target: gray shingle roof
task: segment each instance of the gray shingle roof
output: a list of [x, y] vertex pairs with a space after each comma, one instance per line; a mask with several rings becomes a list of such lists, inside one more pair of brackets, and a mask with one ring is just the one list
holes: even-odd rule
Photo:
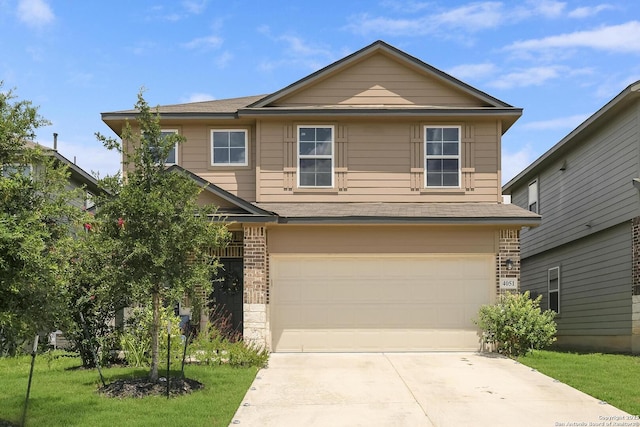
[[[157, 106], [158, 110], [161, 114], [190, 113], [236, 113], [238, 109], [243, 108], [265, 97], [267, 95], [256, 95], [250, 96], [226, 99], [198, 102]], [[137, 113], [137, 110], [128, 110], [118, 111], [106, 114], [121, 114], [128, 115]], [[151, 107], [154, 112], [156, 107]]]
[[264, 210], [273, 212], [282, 218], [287, 218], [293, 221], [322, 219], [327, 220], [379, 221], [386, 222], [464, 223], [507, 223], [527, 225], [538, 225], [542, 218], [538, 215], [511, 204], [469, 203], [253, 203], [258, 207]]

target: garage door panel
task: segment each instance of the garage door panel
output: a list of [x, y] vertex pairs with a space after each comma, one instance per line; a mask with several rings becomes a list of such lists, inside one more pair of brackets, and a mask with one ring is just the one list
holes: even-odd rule
[[270, 299], [271, 308], [272, 348], [276, 351], [413, 351], [436, 350], [476, 350], [480, 346], [477, 328], [473, 322], [480, 305], [492, 302], [495, 289], [494, 261], [492, 255], [453, 256], [324, 256], [272, 257]]

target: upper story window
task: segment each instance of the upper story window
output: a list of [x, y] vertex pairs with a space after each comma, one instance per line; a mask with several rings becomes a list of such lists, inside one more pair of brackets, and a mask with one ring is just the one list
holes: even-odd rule
[[15, 175], [21, 175], [25, 177], [30, 177], [32, 173], [32, 169], [31, 165], [9, 164], [4, 164], [1, 169], [2, 171], [2, 176], [8, 178]]
[[[178, 163], [178, 144], [176, 143], [169, 152], [163, 163], [170, 166]], [[152, 156], [153, 162], [160, 163], [160, 157], [158, 153], [158, 147], [153, 144], [152, 145], [150, 140], [149, 149]], [[160, 134], [160, 138], [164, 138], [170, 135], [177, 134], [179, 133], [177, 129], [162, 129]]]
[[548, 270], [548, 308], [556, 312], [556, 313], [560, 313], [560, 267], [555, 267]]
[[461, 130], [460, 126], [425, 126], [425, 165], [426, 187], [439, 187], [460, 188], [460, 138]]
[[298, 126], [298, 187], [325, 187], [329, 188], [333, 187], [334, 147], [334, 126]]
[[248, 139], [246, 130], [234, 130], [217, 129], [211, 131], [212, 151], [211, 166], [248, 166]]
[[528, 190], [528, 210], [535, 213], [539, 213], [539, 207], [538, 198], [539, 194], [538, 187], [538, 180], [536, 179], [529, 183]]

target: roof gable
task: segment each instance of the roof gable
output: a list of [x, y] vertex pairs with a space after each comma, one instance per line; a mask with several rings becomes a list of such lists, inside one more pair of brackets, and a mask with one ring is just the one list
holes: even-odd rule
[[485, 107], [510, 108], [511, 106], [493, 97], [466, 84], [406, 53], [395, 48], [382, 41], [378, 41], [248, 106], [248, 108], [317, 105], [374, 105], [472, 107]]
[[276, 215], [271, 212], [264, 210], [241, 198], [221, 188], [197, 175], [192, 172], [177, 165], [173, 165], [166, 169], [166, 172], [176, 172], [183, 173], [202, 187], [205, 195], [199, 199], [209, 203], [213, 202], [219, 207], [218, 214], [225, 216], [229, 220], [235, 219], [249, 222], [254, 218], [262, 222], [269, 222], [276, 221]]

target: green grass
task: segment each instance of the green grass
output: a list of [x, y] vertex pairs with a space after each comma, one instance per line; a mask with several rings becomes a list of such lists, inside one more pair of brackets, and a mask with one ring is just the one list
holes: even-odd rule
[[581, 354], [575, 353], [538, 350], [518, 359], [521, 363], [562, 382], [633, 415], [640, 415], [640, 357], [626, 355], [591, 353]]
[[[159, 426], [178, 425], [201, 426], [228, 426], [257, 372], [257, 368], [234, 368], [226, 366], [201, 366], [189, 365], [185, 367], [185, 375], [204, 384], [205, 388], [183, 396], [167, 398], [158, 396], [136, 399], [119, 399], [103, 397], [96, 392], [100, 382], [97, 370], [72, 369], [81, 365], [77, 357], [61, 357], [48, 361], [46, 356], [37, 356], [34, 370], [27, 416], [26, 426], [111, 426], [116, 425], [139, 426]], [[18, 424], [21, 418], [28, 381], [31, 356], [13, 358], [0, 358], [0, 418]], [[119, 378], [146, 375], [148, 371], [134, 368], [111, 368], [102, 370], [107, 383]]]

